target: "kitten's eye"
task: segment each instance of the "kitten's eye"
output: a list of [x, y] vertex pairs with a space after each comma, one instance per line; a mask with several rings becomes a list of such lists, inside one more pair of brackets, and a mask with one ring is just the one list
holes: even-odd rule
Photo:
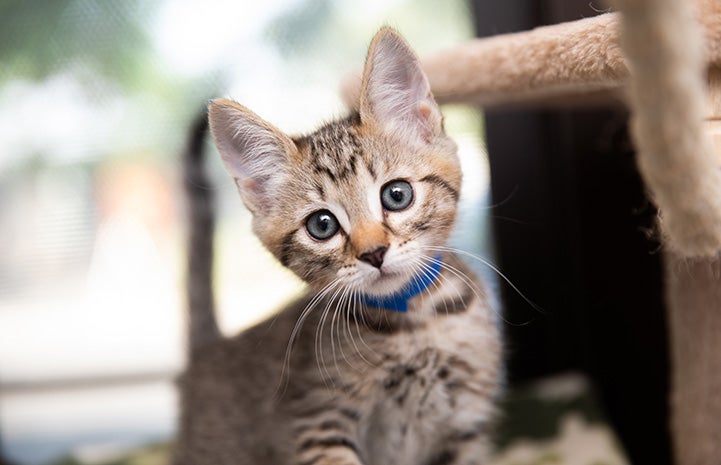
[[400, 180], [392, 181], [383, 187], [381, 193], [381, 201], [384, 208], [391, 211], [397, 211], [405, 209], [409, 207], [413, 200], [413, 190], [411, 186], [408, 182]]
[[309, 234], [314, 238], [318, 240], [326, 240], [332, 237], [339, 229], [339, 224], [335, 216], [329, 210], [320, 210], [310, 215], [306, 221], [306, 228]]

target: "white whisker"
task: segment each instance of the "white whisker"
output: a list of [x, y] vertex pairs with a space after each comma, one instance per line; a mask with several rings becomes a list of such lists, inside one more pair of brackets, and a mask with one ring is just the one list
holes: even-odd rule
[[[360, 292], [356, 289], [354, 292], [354, 297], [353, 316], [355, 321], [356, 329], [357, 333], [362, 344], [370, 351], [372, 355], [377, 357], [379, 355], [378, 352], [366, 343], [362, 336], [361, 327], [361, 323], [364, 329], [368, 327], [368, 323], [365, 318], [365, 306], [361, 300]], [[369, 366], [376, 366], [372, 362], [368, 361]], [[358, 314], [360, 314], [360, 324], [358, 318]]]
[[281, 376], [275, 394], [277, 396], [282, 395], [286, 388], [290, 377], [290, 360], [292, 348], [304, 322], [319, 302], [341, 282], [338, 280], [334, 280], [329, 283], [320, 290], [316, 294], [306, 305], [297, 320], [292, 331], [288, 341], [281, 371]]
[[357, 292], [354, 288], [351, 292], [352, 307], [349, 304], [349, 311], [347, 315], [348, 331], [349, 336], [357, 354], [369, 367], [374, 365], [366, 358], [361, 349], [357, 344], [353, 335], [352, 330], [350, 327], [351, 323], [350, 318], [353, 317], [353, 323], [356, 329], [356, 333], [362, 344], [367, 348], [371, 350], [370, 348], [364, 340], [360, 331], [359, 323], [356, 314], [357, 310], [358, 298]]
[[[433, 286], [438, 292], [441, 289], [436, 279], [430, 280], [432, 275], [432, 267], [427, 263], [422, 260], [428, 257], [421, 256], [412, 263], [418, 266], [413, 268], [414, 279], [420, 280], [420, 276], [417, 275], [423, 274], [427, 280], [428, 278]], [[423, 299], [426, 297], [421, 294], [421, 298]], [[446, 313], [448, 313], [447, 308], [446, 309]], [[440, 275], [437, 276], [440, 277]], [[445, 305], [445, 299], [444, 302]]]
[[[420, 266], [422, 272], [428, 275], [431, 273], [432, 267], [427, 263], [423, 262], [423, 259], [428, 259], [429, 257], [422, 256], [417, 260], [418, 266]], [[449, 279], [441, 274], [439, 274], [432, 284], [437, 291], [440, 292], [441, 288], [440, 284], [438, 282], [439, 279], [443, 279], [446, 282], [450, 284], [451, 282]], [[447, 303], [445, 298], [443, 298], [444, 309], [447, 316], [448, 314], [448, 308]], [[454, 284], [453, 289], [461, 299], [462, 297]], [[435, 312], [435, 306], [434, 309]]]
[[[322, 313], [319, 325], [316, 329], [315, 346], [315, 351], [316, 361], [320, 373], [327, 385], [329, 380], [333, 384], [333, 379], [326, 364], [323, 349], [323, 332], [327, 318], [333, 307], [333, 304], [337, 296], [346, 289], [342, 286], [336, 290], [330, 298]], [[335, 364], [336, 356], [336, 350], [333, 338], [333, 316], [331, 320], [330, 336], [331, 350], [332, 357]]]
[[[428, 258], [435, 262], [463, 281], [474, 294], [477, 299], [484, 300], [483, 297], [479, 294], [480, 290], [476, 285], [474, 281], [466, 275], [460, 270], [444, 261], [434, 258]], [[493, 306], [491, 306], [493, 313], [505, 323], [511, 326], [518, 327], [529, 325], [534, 320], [532, 319], [522, 323], [514, 323], [505, 318], [499, 310]]]
[[478, 261], [492, 270], [506, 282], [516, 293], [534, 309], [540, 313], [544, 314], [548, 313], [546, 311], [531, 300], [524, 294], [521, 291], [506, 275], [500, 271], [500, 269], [489, 261], [477, 255], [455, 248], [444, 246], [425, 246], [424, 249], [449, 252], [468, 257]]
[[[340, 352], [343, 359], [354, 371], [358, 368], [352, 363], [352, 359], [347, 356], [343, 348], [344, 344], [341, 338], [344, 334], [347, 342], [349, 338], [349, 324], [348, 320], [350, 288], [345, 288], [339, 304], [336, 308], [336, 313], [339, 320], [338, 329], [337, 329]], [[336, 370], [337, 366], [337, 360], [336, 363]], [[345, 327], [344, 324], [344, 319], [345, 321]]]

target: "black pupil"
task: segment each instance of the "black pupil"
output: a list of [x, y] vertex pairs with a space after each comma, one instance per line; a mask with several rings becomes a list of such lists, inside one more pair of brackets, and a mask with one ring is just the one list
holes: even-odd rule
[[318, 216], [317, 224], [320, 230], [324, 232], [328, 231], [331, 221], [329, 215], [325, 214], [323, 214]]
[[396, 186], [391, 189], [390, 195], [393, 200], [400, 203], [404, 198], [405, 196], [403, 189], [400, 187]]

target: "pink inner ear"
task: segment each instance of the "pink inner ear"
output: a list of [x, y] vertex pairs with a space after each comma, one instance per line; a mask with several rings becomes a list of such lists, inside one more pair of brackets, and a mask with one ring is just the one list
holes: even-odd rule
[[418, 113], [421, 120], [420, 131], [422, 139], [427, 143], [431, 142], [433, 135], [433, 131], [431, 119], [432, 109], [427, 102], [420, 102], [418, 108]]
[[268, 201], [266, 193], [262, 184], [253, 179], [248, 178], [243, 180], [236, 179], [236, 184], [240, 189], [241, 195], [244, 196], [247, 194], [251, 194], [254, 202], [260, 206], [261, 206]]

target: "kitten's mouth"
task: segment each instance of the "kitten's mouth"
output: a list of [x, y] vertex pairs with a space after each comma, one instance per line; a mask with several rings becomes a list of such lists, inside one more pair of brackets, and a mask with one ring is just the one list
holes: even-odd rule
[[396, 276], [400, 274], [398, 271], [391, 271], [385, 270], [381, 268], [380, 270], [379, 268], [379, 276], [378, 278], [379, 280], [384, 278]]
[[[379, 272], [369, 280], [368, 288], [375, 290], [378, 295], [384, 295], [391, 294], [397, 291], [407, 284], [412, 277], [399, 270], [387, 270], [379, 269]], [[371, 292], [371, 294], [376, 294], [376, 292]]]
[[390, 279], [395, 279], [401, 277], [407, 278], [406, 274], [400, 270], [390, 270], [381, 268], [377, 277], [375, 281], [377, 282], [384, 281]]

